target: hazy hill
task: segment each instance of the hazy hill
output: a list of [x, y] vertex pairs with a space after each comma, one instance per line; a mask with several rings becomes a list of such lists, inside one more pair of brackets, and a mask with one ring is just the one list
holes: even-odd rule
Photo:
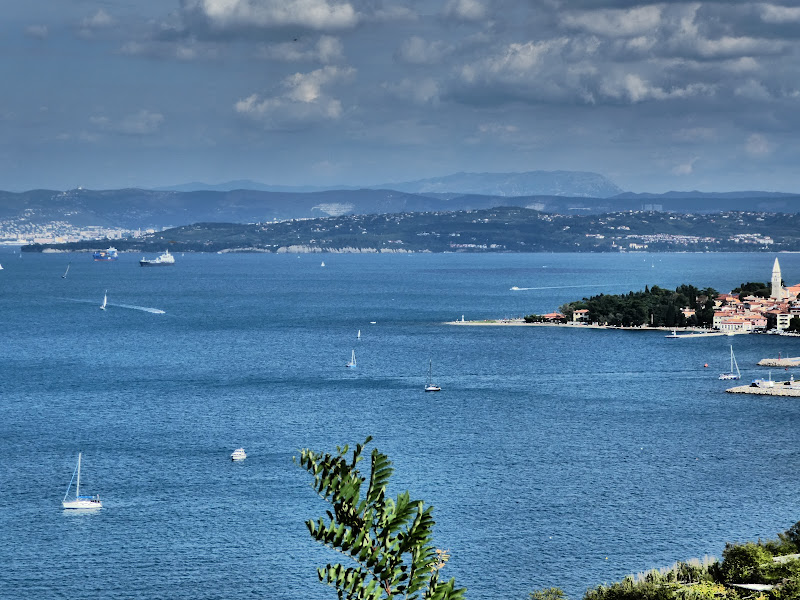
[[531, 171], [518, 173], [458, 173], [442, 177], [369, 186], [276, 186], [248, 180], [237, 180], [216, 184], [197, 182], [155, 188], [159, 191], [216, 191], [251, 190], [281, 192], [313, 192], [333, 190], [386, 189], [419, 194], [476, 195], [507, 197], [542, 195], [603, 198], [616, 195], [624, 191], [598, 173], [569, 171]]
[[530, 171], [519, 173], [459, 173], [443, 177], [424, 179], [416, 181], [383, 184], [372, 188], [387, 188], [410, 193], [453, 193], [485, 195], [503, 197], [514, 197], [538, 195], [604, 198], [620, 194], [623, 190], [598, 173], [570, 171]]
[[80, 227], [90, 225], [131, 229], [161, 228], [204, 222], [251, 223], [354, 214], [375, 214], [472, 210], [506, 206], [516, 206], [554, 214], [573, 215], [628, 211], [645, 211], [685, 213], [716, 213], [726, 211], [785, 213], [800, 213], [800, 195], [759, 192], [732, 192], [724, 194], [679, 193], [661, 194], [621, 194], [607, 198], [554, 195], [528, 195], [509, 197], [496, 195], [445, 193], [413, 193], [387, 189], [332, 190], [314, 192], [275, 192], [240, 189], [229, 191], [199, 191], [187, 192], [134, 189], [104, 190], [75, 189], [64, 192], [49, 190], [33, 190], [21, 193], [0, 192], [0, 227], [25, 223], [42, 224], [59, 221]]

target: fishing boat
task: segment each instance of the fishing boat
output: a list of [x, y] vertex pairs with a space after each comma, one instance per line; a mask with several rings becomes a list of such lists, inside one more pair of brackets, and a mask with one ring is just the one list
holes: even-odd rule
[[107, 302], [107, 290], [106, 290], [103, 301], [102, 305], [100, 307], [101, 310], [106, 310]]
[[436, 392], [441, 391], [441, 388], [433, 383], [432, 378], [432, 359], [429, 362], [429, 369], [428, 374], [427, 383], [424, 389], [425, 392]]
[[231, 459], [234, 461], [241, 461], [245, 459], [247, 455], [246, 454], [244, 448], [237, 448], [231, 455]]
[[[88, 510], [102, 508], [102, 503], [98, 495], [92, 496], [80, 496], [80, 489], [81, 453], [79, 453], [77, 465], [63, 500], [62, 501], [63, 508], [68, 509], [79, 509]], [[76, 490], [74, 499], [68, 500], [70, 490], [75, 479], [77, 474]]]
[[740, 373], [737, 362], [735, 358], [733, 350], [731, 344], [730, 349], [730, 368], [729, 372], [723, 373], [719, 375], [719, 380], [737, 380], [741, 378]]
[[357, 365], [355, 353], [354, 349], [353, 349], [350, 360], [346, 365], [346, 367], [350, 367], [355, 368]]
[[171, 266], [175, 264], [175, 260], [173, 255], [167, 250], [155, 259], [147, 259], [143, 257], [140, 261], [140, 266]]

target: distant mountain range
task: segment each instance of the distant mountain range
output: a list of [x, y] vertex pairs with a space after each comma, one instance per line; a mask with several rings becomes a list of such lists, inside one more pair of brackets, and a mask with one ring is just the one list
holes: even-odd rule
[[295, 193], [340, 190], [371, 189], [375, 190], [386, 189], [414, 194], [477, 195], [511, 197], [542, 195], [553, 196], [606, 198], [624, 191], [600, 174], [588, 172], [560, 171], [532, 171], [517, 173], [459, 173], [441, 177], [369, 186], [334, 186], [326, 187], [304, 186], [275, 186], [249, 180], [236, 180], [218, 184], [208, 184], [196, 182], [156, 188], [160, 191], [216, 191], [251, 190]]
[[[93, 225], [129, 229], [163, 228], [200, 223], [251, 223], [354, 214], [374, 214], [476, 210], [505, 206], [522, 207], [555, 214], [596, 214], [621, 211], [643, 211], [689, 213], [711, 213], [725, 211], [744, 211], [782, 213], [800, 213], [800, 195], [753, 191], [717, 193], [671, 192], [664, 194], [638, 194], [622, 191], [604, 177], [593, 173], [558, 171], [552, 172], [535, 171], [526, 173], [462, 173], [445, 177], [393, 184], [392, 188], [332, 189], [316, 191], [268, 186], [244, 180], [209, 187], [234, 189], [202, 189], [190, 191], [133, 189], [101, 190], [78, 189], [66, 191], [36, 190], [20, 193], [0, 192], [0, 228], [26, 223], [41, 224], [60, 222], [80, 227]], [[251, 189], [258, 185], [273, 188], [269, 190]], [[186, 184], [189, 188], [205, 184]]]

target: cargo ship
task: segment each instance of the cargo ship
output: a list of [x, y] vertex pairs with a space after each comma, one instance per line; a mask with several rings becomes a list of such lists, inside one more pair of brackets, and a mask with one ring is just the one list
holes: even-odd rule
[[117, 260], [118, 256], [118, 250], [113, 247], [109, 247], [108, 249], [104, 250], [95, 251], [93, 254], [93, 259], [96, 261], [110, 261]]
[[168, 250], [167, 250], [155, 259], [150, 259], [142, 258], [140, 261], [140, 266], [171, 266], [175, 264], [175, 260]]

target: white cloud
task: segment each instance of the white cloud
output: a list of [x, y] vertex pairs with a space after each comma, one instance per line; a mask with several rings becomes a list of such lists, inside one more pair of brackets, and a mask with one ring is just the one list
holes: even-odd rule
[[800, 7], [793, 7], [779, 6], [771, 4], [763, 4], [761, 7], [761, 17], [764, 22], [773, 24], [796, 23], [800, 22]]
[[348, 67], [327, 66], [308, 73], [296, 73], [285, 78], [282, 83], [283, 93], [276, 96], [263, 98], [257, 94], [253, 94], [235, 103], [234, 110], [239, 114], [263, 122], [265, 126], [273, 128], [294, 127], [306, 124], [340, 119], [343, 111], [341, 101], [328, 95], [323, 88], [334, 83], [349, 81], [355, 75], [355, 69]]
[[164, 120], [164, 116], [162, 114], [149, 111], [145, 109], [141, 109], [135, 113], [124, 116], [116, 122], [105, 115], [94, 116], [90, 117], [89, 122], [97, 128], [103, 131], [128, 135], [151, 135], [157, 133]]
[[404, 100], [410, 100], [416, 104], [421, 105], [429, 104], [434, 105], [438, 104], [440, 92], [439, 85], [436, 80], [430, 78], [426, 78], [419, 80], [414, 80], [406, 78], [396, 83], [384, 83], [383, 87], [395, 96]]
[[443, 41], [431, 41], [429, 42], [418, 36], [413, 36], [404, 40], [399, 49], [396, 56], [400, 61], [411, 64], [434, 64], [438, 63], [449, 53], [450, 49]]
[[542, 42], [513, 43], [508, 45], [502, 53], [475, 63], [462, 66], [461, 75], [465, 82], [470, 83], [489, 78], [498, 78], [502, 80], [516, 80], [529, 77], [540, 67], [548, 55], [557, 54], [567, 43], [566, 37]]
[[453, 18], [457, 20], [477, 22], [485, 19], [487, 10], [479, 0], [448, 0], [443, 10], [443, 15], [449, 18]]
[[700, 83], [696, 83], [681, 87], [672, 87], [667, 89], [651, 84], [640, 76], [636, 74], [629, 73], [617, 78], [611, 77], [604, 79], [600, 90], [608, 97], [621, 100], [626, 100], [632, 103], [637, 103], [649, 100], [660, 100], [679, 99], [713, 94], [714, 90], [712, 86]]
[[302, 61], [317, 62], [323, 64], [329, 64], [341, 61], [344, 57], [342, 43], [337, 37], [322, 35], [313, 46], [300, 42], [287, 42], [261, 46], [256, 55], [261, 58], [286, 62], [298, 62]]
[[754, 79], [749, 79], [734, 89], [734, 94], [737, 96], [752, 100], [769, 100], [771, 95], [765, 86], [761, 82]]
[[646, 35], [652, 35], [661, 22], [662, 8], [658, 5], [648, 5], [625, 10], [613, 9], [607, 9], [583, 12], [566, 13], [562, 18], [562, 22], [569, 27], [585, 30], [591, 33], [608, 37], [630, 37]]
[[193, 40], [184, 40], [180, 42], [171, 42], [151, 41], [143, 42], [131, 41], [124, 44], [119, 51], [122, 55], [135, 56], [141, 56], [150, 58], [173, 59], [184, 61], [215, 58], [220, 54], [217, 46], [213, 44], [200, 43]]
[[48, 27], [45, 25], [32, 25], [25, 28], [25, 34], [30, 37], [38, 39], [45, 39], [48, 37], [49, 33]]
[[761, 157], [766, 156], [772, 153], [773, 147], [766, 137], [761, 134], [754, 133], [748, 137], [745, 146], [745, 150], [750, 156], [757, 157]]
[[317, 30], [352, 28], [359, 22], [359, 15], [349, 2], [336, 3], [325, 0], [184, 0], [183, 7], [184, 11], [201, 13], [213, 27], [220, 29], [246, 27], [276, 28], [289, 26], [304, 27]]
[[672, 168], [671, 172], [675, 175], [689, 175], [693, 174], [693, 170], [694, 163], [699, 159], [696, 157], [692, 157], [689, 161], [679, 164]]
[[102, 9], [99, 9], [94, 15], [83, 19], [81, 23], [82, 27], [86, 29], [97, 29], [109, 27], [116, 23], [115, 19]]

